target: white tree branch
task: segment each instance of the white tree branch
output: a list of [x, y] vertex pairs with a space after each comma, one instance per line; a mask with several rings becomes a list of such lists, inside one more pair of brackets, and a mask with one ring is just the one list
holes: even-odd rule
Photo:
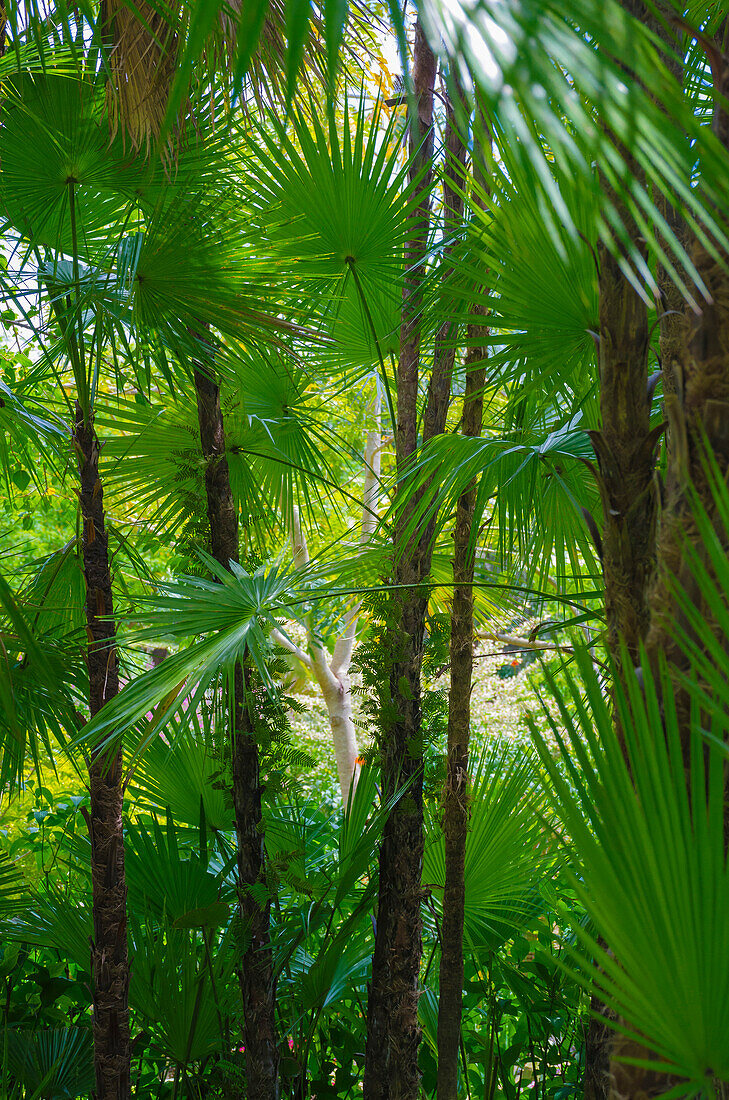
[[[375, 379], [376, 389], [373, 405], [373, 427], [368, 431], [364, 454], [364, 477], [362, 515], [360, 535], [360, 552], [364, 551], [371, 539], [378, 522], [379, 489], [381, 477], [381, 454], [382, 450], [381, 415], [381, 398], [379, 380]], [[337, 676], [349, 671], [356, 637], [361, 601], [357, 601], [350, 611], [345, 629], [336, 642], [331, 663], [331, 671]]]
[[[293, 644], [278, 631], [273, 632], [278, 642], [302, 661], [309, 668], [321, 691], [328, 711], [343, 802], [347, 803], [351, 786], [356, 779], [358, 754], [356, 732], [352, 708], [352, 696], [349, 670], [356, 638], [361, 601], [353, 601], [347, 612], [344, 629], [336, 641], [332, 659], [316, 635], [310, 617], [306, 622], [308, 653]], [[378, 513], [382, 442], [381, 424], [381, 401], [379, 383], [376, 379], [372, 426], [367, 435], [364, 453], [364, 476], [360, 538], [360, 555], [366, 549], [379, 522]], [[293, 507], [290, 537], [295, 568], [303, 568], [311, 561], [298, 507]]]
[[271, 633], [272, 638], [281, 646], [303, 663], [309, 669], [313, 669], [313, 663], [310, 655], [300, 647], [294, 643], [275, 627]]

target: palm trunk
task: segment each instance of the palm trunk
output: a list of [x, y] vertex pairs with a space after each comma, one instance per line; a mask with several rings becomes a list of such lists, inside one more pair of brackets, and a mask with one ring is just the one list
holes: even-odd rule
[[[602, 242], [598, 245], [599, 325], [599, 369], [601, 429], [590, 433], [598, 464], [598, 482], [603, 508], [602, 555], [607, 633], [607, 648], [617, 672], [622, 668], [624, 645], [631, 666], [637, 666], [650, 622], [649, 591], [655, 568], [658, 503], [654, 477], [656, 445], [661, 432], [650, 432], [650, 399], [648, 381], [649, 328], [647, 307]], [[584, 1100], [607, 1100], [611, 1088], [614, 1033], [609, 1024], [615, 1018], [597, 996], [593, 995], [585, 1049]], [[641, 236], [622, 204], [616, 203], [634, 244]], [[644, 16], [643, 0], [625, 0], [624, 6], [634, 17]], [[626, 70], [629, 79], [635, 79], [635, 74]], [[634, 163], [630, 172], [639, 173]]]
[[[602, 561], [604, 575], [608, 650], [615, 661], [620, 663], [620, 646], [623, 642], [634, 665], [639, 663], [640, 642], [645, 638], [649, 623], [648, 591], [655, 566], [655, 542], [657, 503], [654, 487], [655, 451], [658, 434], [649, 427], [650, 405], [647, 370], [649, 333], [647, 307], [603, 245], [598, 248], [599, 276], [599, 362], [601, 430], [590, 434], [599, 465], [599, 485], [603, 506]], [[631, 235], [635, 241], [639, 234], [633, 225]]]
[[[476, 486], [474, 482], [459, 498], [456, 512], [453, 569], [454, 586], [451, 619], [447, 776], [443, 801], [443, 827], [445, 850], [445, 877], [441, 934], [441, 959], [439, 979], [437, 1100], [457, 1100], [464, 971], [463, 941], [465, 908], [465, 855], [469, 816], [469, 751], [474, 634], [473, 602], [474, 546], [472, 536], [476, 499]], [[472, 319], [467, 330], [466, 379], [461, 427], [465, 437], [480, 437], [482, 427], [488, 331], [485, 322], [487, 307], [479, 304], [471, 308]], [[486, 186], [485, 176], [474, 161], [475, 178], [482, 188]], [[475, 136], [474, 144], [490, 137], [485, 126]]]
[[276, 1039], [275, 1007], [276, 993], [270, 932], [270, 896], [261, 904], [252, 894], [252, 887], [266, 887], [265, 856], [259, 755], [254, 725], [248, 707], [248, 669], [237, 665], [235, 680], [235, 715], [233, 749], [233, 793], [238, 851], [239, 909], [245, 940], [248, 944], [240, 966], [239, 979], [244, 1009], [244, 1037], [246, 1053], [247, 1100], [279, 1100], [279, 1051]]
[[[237, 838], [238, 904], [245, 947], [238, 970], [243, 1007], [248, 1100], [279, 1100], [279, 1054], [276, 1039], [275, 1012], [276, 987], [270, 938], [270, 900], [261, 905], [252, 892], [253, 887], [266, 888], [264, 837], [258, 745], [249, 709], [248, 671], [237, 664], [235, 674], [231, 738], [232, 748], [233, 797]], [[195, 377], [202, 453], [206, 461], [205, 480], [212, 555], [226, 569], [239, 560], [237, 512], [231, 486], [225, 447], [225, 432], [218, 384], [211, 374], [197, 367]]]
[[[123, 754], [121, 745], [93, 751], [89, 763], [90, 812], [88, 818], [91, 846], [93, 937], [91, 956], [93, 996], [93, 1027], [96, 1100], [126, 1100], [130, 1097], [129, 962], [128, 957], [123, 825]], [[94, 717], [108, 700], [118, 693], [119, 685], [113, 600], [102, 486], [99, 476], [99, 444], [91, 418], [86, 419], [77, 403], [73, 438], [77, 456], [81, 484], [80, 499], [83, 521], [83, 560], [86, 588], [90, 717]]]
[[[364, 1088], [364, 1100], [416, 1100], [420, 1094], [418, 1055], [421, 1033], [418, 1022], [419, 970], [422, 951], [421, 878], [423, 851], [423, 750], [420, 679], [427, 598], [422, 590], [424, 558], [421, 540], [413, 539], [396, 560], [393, 577], [396, 603], [386, 644], [389, 664], [390, 705], [382, 723], [381, 768], [383, 800], [407, 785], [407, 791], [387, 818], [380, 850], [378, 910], [368, 1011]], [[414, 179], [425, 169], [419, 183], [420, 201], [412, 216], [412, 231], [406, 248], [400, 355], [397, 370], [397, 399], [396, 458], [398, 477], [404, 475], [417, 447], [418, 399], [421, 328], [421, 265], [427, 252], [433, 148], [433, 93], [437, 63], [418, 20], [414, 31], [413, 80], [417, 113], [410, 126], [410, 148], [415, 157], [411, 173]], [[404, 511], [395, 524], [395, 544], [401, 547], [408, 516]]]
[[[651, 600], [652, 616], [648, 647], [652, 663], [663, 652], [676, 673], [676, 704], [685, 761], [689, 766], [692, 738], [689, 701], [680, 684], [680, 673], [687, 671], [688, 661], [675, 637], [675, 604], [671, 585], [676, 578], [695, 601], [707, 622], [716, 623], [714, 610], [703, 602], [691, 577], [684, 550], [686, 539], [705, 561], [706, 554], [694, 520], [690, 493], [694, 493], [710, 517], [716, 513], [705, 464], [707, 450], [717, 465], [720, 477], [729, 476], [729, 278], [726, 269], [727, 256], [717, 258], [697, 239], [693, 239], [690, 256], [711, 297], [698, 314], [682, 319], [680, 333], [684, 340], [677, 353], [673, 392], [665, 397], [669, 436], [666, 494], [658, 551], [658, 574]], [[716, 36], [714, 129], [725, 148], [729, 149], [729, 113], [722, 104], [729, 90], [729, 64], [725, 56], [728, 20], [724, 20]], [[729, 552], [729, 541], [719, 522], [714, 525], [717, 536]], [[717, 635], [721, 636], [721, 628], [716, 624]]]
[[[617, 671], [622, 665], [621, 643], [625, 645], [631, 665], [637, 667], [652, 624], [652, 593], [657, 577], [657, 540], [660, 505], [654, 455], [663, 427], [649, 431], [652, 387], [647, 382], [648, 328], [647, 310], [603, 247], [599, 251], [601, 432], [592, 434], [600, 469], [600, 487], [604, 510], [603, 555], [609, 651]], [[592, 1016], [586, 1037], [584, 1089], [586, 1100], [607, 1100], [614, 1090], [630, 1095], [665, 1091], [669, 1086], [664, 1075], [622, 1064], [621, 1058], [651, 1058], [647, 1051], [617, 1035], [609, 1023], [615, 1016], [594, 996], [591, 1002]], [[657, 272], [661, 296], [660, 352], [666, 405], [671, 406], [683, 355], [684, 322], [682, 297], [663, 270]], [[675, 47], [664, 24], [645, 6], [644, 0], [622, 0], [628, 13], [648, 24], [669, 50]], [[662, 211], [673, 229], [678, 229], [678, 213], [662, 199]], [[641, 240], [637, 228], [627, 222], [633, 241]], [[676, 61], [670, 58], [668, 62], [677, 77]]]

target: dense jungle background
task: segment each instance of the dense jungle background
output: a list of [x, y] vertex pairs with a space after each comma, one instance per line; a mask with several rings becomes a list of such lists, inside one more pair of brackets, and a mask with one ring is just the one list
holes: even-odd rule
[[729, 890], [726, 789], [729, 706], [729, 24], [724, 0], [317, 0], [5, 0], [0, 18], [0, 1100], [181, 1100], [185, 1098], [441, 1100], [724, 1096], [729, 1082]]

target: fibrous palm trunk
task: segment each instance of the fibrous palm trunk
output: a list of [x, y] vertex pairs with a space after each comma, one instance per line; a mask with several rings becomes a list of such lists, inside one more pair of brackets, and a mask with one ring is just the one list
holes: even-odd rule
[[[443, 825], [445, 862], [437, 1038], [438, 1052], [437, 1100], [458, 1100], [458, 1062], [461, 1037], [462, 998], [464, 974], [465, 862], [469, 815], [469, 751], [474, 638], [473, 591], [475, 542], [472, 531], [475, 516], [476, 486], [474, 482], [461, 495], [457, 504], [454, 537], [453, 579], [454, 585], [451, 618], [447, 775], [443, 801]], [[461, 428], [464, 436], [474, 438], [481, 434], [482, 426], [488, 331], [485, 321], [488, 306], [480, 303], [473, 306], [467, 332], [466, 377]], [[478, 144], [490, 139], [486, 126], [475, 126], [474, 151], [474, 176], [482, 191], [486, 185], [485, 174], [479, 163]], [[483, 122], [477, 109], [476, 120]]]
[[[231, 725], [233, 796], [237, 842], [238, 904], [245, 946], [238, 971], [243, 1005], [247, 1087], [247, 1100], [279, 1100], [279, 1052], [276, 1040], [275, 1011], [276, 988], [270, 937], [270, 899], [260, 902], [260, 887], [266, 888], [263, 818], [258, 743], [249, 708], [248, 673], [239, 663], [235, 670]], [[202, 452], [206, 462], [205, 479], [212, 556], [226, 568], [239, 560], [238, 523], [226, 454], [224, 424], [218, 383], [210, 372], [199, 367], [194, 371]]]
[[[676, 579], [695, 602], [706, 622], [714, 625], [717, 636], [724, 636], [713, 609], [703, 600], [693, 579], [685, 551], [686, 541], [706, 561], [703, 540], [696, 526], [692, 496], [713, 519], [716, 512], [707, 461], [715, 463], [720, 479], [729, 476], [729, 280], [726, 256], [717, 256], [696, 237], [691, 244], [691, 258], [709, 293], [700, 310], [681, 319], [672, 390], [665, 399], [669, 436], [665, 502], [662, 516], [658, 552], [658, 573], [651, 597], [652, 618], [647, 650], [652, 662], [664, 653], [676, 675], [675, 696], [685, 762], [689, 765], [693, 735], [689, 700], [681, 684], [681, 673], [687, 670], [688, 660], [675, 634], [676, 613], [673, 586]], [[726, 97], [729, 90], [729, 64], [725, 55], [729, 22], [725, 18], [716, 34], [712, 69], [715, 82], [714, 129], [725, 148], [729, 150], [729, 113], [726, 109]], [[729, 552], [729, 536], [718, 522], [714, 524], [717, 538]]]
[[[601, 549], [604, 582], [608, 651], [618, 674], [623, 663], [623, 646], [632, 670], [640, 662], [640, 650], [650, 624], [649, 591], [655, 568], [658, 497], [655, 479], [655, 452], [661, 429], [650, 431], [651, 396], [648, 375], [649, 329], [647, 305], [628, 280], [604, 243], [598, 245], [599, 333], [598, 352], [601, 428], [590, 433], [598, 464], [598, 482], [603, 510]], [[592, 1015], [586, 1037], [584, 1089], [585, 1100], [606, 1100], [611, 1088], [614, 1033], [607, 1022], [614, 1018], [597, 996], [591, 998]], [[624, 205], [606, 188], [609, 200], [614, 200], [635, 247], [641, 248], [641, 236]], [[625, 7], [633, 16], [644, 16], [643, 0], [626, 0]], [[632, 173], [639, 174], [636, 165], [631, 162]], [[626, 76], [636, 78], [626, 65]]]
[[[678, 529], [686, 522], [674, 488], [668, 490], [674, 506], [662, 514], [652, 452], [663, 426], [647, 432], [648, 401], [642, 422], [638, 424], [640, 393], [646, 371], [635, 369], [633, 401], [624, 384], [609, 392], [601, 372], [601, 408], [611, 407], [613, 422], [629, 412], [639, 432], [632, 447], [638, 461], [633, 467], [632, 484], [636, 503], [630, 515], [635, 518], [622, 534], [625, 562], [637, 564], [642, 570], [628, 575], [628, 582], [620, 588], [620, 572], [614, 568], [614, 538], [604, 555], [609, 647], [616, 669], [620, 669], [620, 642], [626, 645], [632, 666], [639, 666], [641, 645], [666, 652], [667, 637], [657, 627], [656, 607], [664, 596], [664, 609], [672, 622], [675, 609], [666, 600], [665, 579], [678, 563], [667, 550], [673, 539], [684, 539]], [[633, 1066], [626, 1060], [650, 1061], [650, 1054], [636, 1043], [614, 1035], [597, 1016], [590, 1024], [586, 1054], [585, 1094], [588, 1100], [604, 1100], [608, 1095], [635, 1096], [659, 1096], [677, 1082], [645, 1066]], [[665, 407], [669, 427], [667, 444], [669, 487], [676, 485], [677, 454], [685, 454], [685, 422], [681, 409], [687, 330], [683, 299], [666, 272], [660, 267], [656, 275], [659, 287], [660, 353]], [[669, 19], [663, 19], [642, 0], [624, 0], [625, 8], [648, 26], [665, 47], [664, 60], [678, 82], [681, 78], [681, 50]], [[623, 298], [623, 316], [633, 316], [627, 331], [647, 331], [647, 319], [640, 307], [631, 307], [628, 285], [615, 271], [613, 291], [601, 282], [601, 367], [603, 352], [603, 301], [612, 300], [614, 312]], [[679, 212], [660, 196], [657, 204], [673, 233], [684, 236]], [[607, 1012], [593, 1000], [593, 1009]], [[608, 586], [608, 569], [614, 586]], [[634, 241], [640, 238], [632, 226]], [[603, 503], [611, 505], [604, 492]], [[636, 309], [641, 315], [636, 324]]]
[[[123, 756], [121, 744], [95, 750], [89, 760], [90, 811], [87, 818], [91, 844], [93, 935], [91, 952], [95, 1081], [95, 1100], [126, 1100], [130, 1095], [129, 965], [127, 942], [126, 889], [123, 828]], [[92, 719], [118, 691], [119, 684], [113, 599], [102, 485], [99, 475], [99, 444], [91, 417], [86, 417], [77, 403], [73, 437], [80, 476], [80, 502], [83, 521], [83, 561], [86, 589], [87, 652], [90, 713]]]
[[[413, 537], [396, 556], [393, 578], [396, 604], [386, 642], [390, 689], [390, 705], [382, 723], [381, 767], [383, 799], [389, 799], [406, 785], [407, 790], [386, 819], [380, 851], [378, 911], [368, 1008], [364, 1090], [365, 1100], [416, 1100], [420, 1093], [418, 1054], [421, 1033], [418, 1022], [419, 970], [422, 951], [421, 884], [423, 845], [421, 689], [420, 685], [426, 605], [422, 540]], [[433, 93], [436, 71], [436, 61], [418, 20], [414, 31], [413, 78], [416, 111], [410, 127], [411, 179], [418, 179], [420, 200], [412, 215], [412, 225], [406, 249], [400, 352], [397, 371], [396, 463], [399, 478], [405, 475], [417, 447], [418, 401], [421, 329], [421, 269], [427, 252], [433, 151]], [[403, 509], [395, 525], [395, 545], [400, 551], [409, 516]]]

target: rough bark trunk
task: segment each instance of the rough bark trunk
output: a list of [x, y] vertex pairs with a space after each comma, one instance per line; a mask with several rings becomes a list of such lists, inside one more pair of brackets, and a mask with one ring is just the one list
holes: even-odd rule
[[[407, 784], [407, 791], [387, 818], [380, 850], [378, 910], [371, 984], [369, 994], [364, 1086], [364, 1100], [416, 1100], [420, 1093], [418, 1055], [421, 1033], [418, 1022], [419, 970], [422, 951], [421, 886], [423, 842], [421, 690], [420, 683], [426, 602], [423, 590], [423, 548], [420, 540], [413, 540], [397, 557], [393, 575], [397, 605], [387, 645], [390, 668], [390, 713], [383, 717], [381, 760], [382, 793], [385, 801]], [[413, 56], [413, 82], [417, 110], [410, 127], [410, 149], [415, 156], [411, 173], [414, 179], [425, 169], [419, 183], [420, 195], [406, 249], [400, 351], [397, 372], [396, 464], [399, 477], [404, 476], [417, 446], [422, 290], [422, 264], [427, 253], [433, 150], [433, 93], [437, 63], [417, 20]], [[408, 516], [403, 511], [395, 525], [395, 543], [400, 548]]]
[[[628, 583], [616, 589], [615, 582], [620, 580], [620, 571], [611, 559], [613, 585], [612, 604], [608, 606], [609, 648], [618, 668], [620, 654], [614, 650], [621, 637], [626, 642], [633, 666], [639, 664], [641, 644], [650, 644], [650, 638], [655, 635], [655, 601], [663, 570], [658, 533], [659, 522], [665, 540], [665, 516], [661, 516], [658, 486], [642, 489], [651, 475], [645, 464], [657, 433], [645, 435], [646, 425], [642, 421], [636, 451], [639, 461], [635, 467], [632, 491], [636, 494], [635, 522], [624, 531], [631, 544], [627, 562], [645, 563], [648, 572], [642, 579], [634, 572], [635, 588]], [[585, 1095], [588, 1100], [605, 1100], [609, 1096], [655, 1096], [664, 1093], [676, 1083], [665, 1075], [624, 1063], [624, 1058], [651, 1059], [649, 1052], [615, 1032], [608, 1024], [611, 1015], [594, 997], [591, 1006], [596, 1014], [588, 1030], [585, 1063]], [[660, 359], [666, 416], [669, 423], [667, 446], [669, 471], [675, 464], [675, 448], [681, 446], [682, 433], [677, 394], [682, 385], [686, 343], [686, 312], [682, 296], [665, 271], [660, 267], [657, 273], [660, 296], [657, 306], [660, 320]], [[647, 25], [666, 46], [665, 61], [678, 82], [682, 79], [681, 48], [668, 20], [664, 22], [640, 0], [625, 0], [625, 8]], [[610, 401], [619, 417], [627, 410], [634, 419], [639, 413], [640, 381], [636, 377], [634, 400], [621, 389], [603, 396], [603, 402]], [[680, 237], [684, 234], [679, 212], [659, 195], [657, 203], [670, 228]], [[633, 601], [633, 610], [617, 616], [617, 630], [611, 631], [610, 611], [619, 603], [625, 604]], [[641, 315], [640, 328], [645, 324]]]
[[[622, 645], [626, 647], [629, 663], [637, 667], [650, 623], [649, 595], [656, 564], [656, 532], [659, 503], [655, 473], [655, 453], [661, 429], [651, 431], [648, 374], [649, 330], [647, 307], [601, 242], [598, 246], [600, 430], [590, 433], [598, 464], [598, 481], [603, 509], [602, 554], [608, 651], [618, 674], [622, 666]], [[614, 1033], [608, 1023], [615, 1018], [597, 996], [593, 995], [585, 1049], [584, 1100], [607, 1100], [611, 1088]], [[645, 256], [641, 235], [624, 205], [611, 194], [633, 242]], [[643, 0], [623, 0], [628, 13], [642, 19], [646, 14]], [[640, 173], [626, 149], [622, 150], [634, 176]], [[626, 69], [628, 79], [635, 80], [635, 74]]]
[[[453, 571], [454, 587], [451, 616], [447, 775], [443, 803], [443, 827], [445, 851], [445, 877], [441, 934], [441, 959], [439, 979], [437, 1100], [458, 1100], [458, 1063], [461, 1035], [462, 999], [464, 972], [463, 938], [465, 910], [465, 857], [469, 815], [469, 752], [474, 635], [473, 602], [474, 552], [472, 537], [477, 488], [474, 482], [458, 499], [455, 522]], [[466, 378], [461, 427], [464, 436], [472, 438], [481, 436], [488, 333], [486, 322], [487, 306], [473, 305], [467, 333]], [[480, 187], [485, 189], [487, 182], [474, 151], [474, 176]], [[487, 127], [483, 125], [475, 132], [474, 143], [490, 139]]]
[[206, 462], [205, 473], [206, 498], [211, 542], [211, 555], [227, 569], [230, 560], [239, 561], [238, 525], [236, 509], [230, 482], [230, 475], [226, 453], [224, 424], [217, 381], [202, 369], [196, 368], [194, 376], [197, 400], [201, 447]]
[[[235, 709], [233, 735], [233, 793], [236, 827], [239, 888], [239, 909], [246, 948], [239, 968], [239, 979], [244, 1009], [244, 1041], [246, 1053], [247, 1100], [279, 1100], [279, 1050], [277, 1042], [275, 1014], [276, 992], [270, 936], [270, 896], [267, 889], [259, 757], [255, 728], [248, 709], [248, 669], [237, 665], [235, 677]], [[266, 888], [266, 900], [262, 906], [253, 893], [253, 887]]]
[[[126, 1100], [130, 1097], [129, 964], [128, 956], [123, 824], [123, 753], [121, 745], [92, 752], [89, 764], [90, 811], [88, 817], [91, 846], [93, 937], [91, 953], [95, 1082], [95, 1100]], [[87, 652], [90, 714], [93, 718], [119, 690], [114, 611], [102, 484], [99, 477], [99, 444], [91, 418], [85, 418], [77, 402], [73, 437], [80, 476], [80, 501], [83, 520], [83, 560], [86, 588]]]
[[[647, 650], [652, 664], [662, 652], [678, 675], [676, 682], [676, 702], [685, 759], [688, 768], [692, 737], [688, 698], [680, 686], [680, 673], [687, 670], [687, 659], [675, 639], [675, 602], [672, 596], [672, 582], [677, 579], [694, 600], [708, 623], [714, 624], [717, 635], [722, 634], [713, 610], [701, 597], [686, 562], [684, 548], [687, 538], [699, 555], [706, 559], [702, 541], [695, 524], [689, 488], [712, 519], [716, 512], [705, 464], [706, 451], [714, 458], [721, 477], [729, 477], [729, 277], [726, 270], [727, 256], [715, 258], [698, 239], [692, 240], [691, 257], [709, 292], [710, 300], [702, 303], [701, 311], [684, 319], [680, 331], [683, 337], [674, 374], [674, 391], [666, 396], [666, 410], [670, 436], [665, 497], [658, 551], [658, 574], [651, 598], [652, 618]], [[727, 19], [716, 34], [714, 129], [725, 148], [729, 149], [729, 114], [722, 105], [729, 90], [729, 64], [726, 57]], [[729, 550], [727, 534], [718, 522], [714, 524], [717, 538]]]
[[[237, 842], [238, 904], [245, 946], [238, 971], [243, 1007], [248, 1100], [279, 1100], [279, 1052], [276, 1040], [275, 1011], [276, 990], [270, 934], [270, 900], [261, 905], [252, 892], [253, 886], [267, 889], [258, 745], [248, 706], [247, 669], [236, 665], [231, 726], [233, 793]], [[195, 373], [201, 448], [206, 464], [205, 480], [212, 555], [226, 569], [239, 560], [238, 524], [225, 447], [225, 434], [219, 387], [212, 374], [198, 367]]]
[[603, 511], [602, 551], [609, 652], [619, 660], [621, 640], [626, 646], [633, 664], [638, 664], [640, 644], [649, 628], [648, 590], [655, 566], [655, 542], [657, 503], [654, 478], [657, 432], [649, 430], [648, 365], [648, 315], [646, 306], [622, 274], [617, 263], [604, 247], [598, 249], [599, 264], [600, 332], [599, 359], [601, 430], [590, 434], [598, 460]]

